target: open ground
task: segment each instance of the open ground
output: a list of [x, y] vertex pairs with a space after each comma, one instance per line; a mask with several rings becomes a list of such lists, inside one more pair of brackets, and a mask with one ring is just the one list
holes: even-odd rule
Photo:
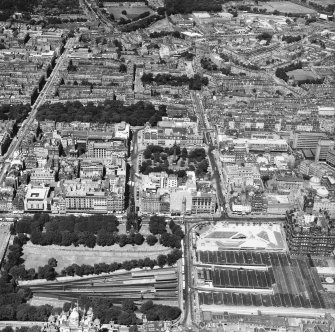
[[9, 240], [10, 240], [10, 227], [11, 223], [3, 222], [4, 223], [0, 223], [0, 262], [2, 261], [3, 257], [5, 254]]
[[303, 6], [287, 1], [282, 2], [280, 1], [271, 1], [269, 2], [263, 3], [257, 8], [265, 9], [263, 8], [267, 9], [267, 12], [272, 12], [276, 10], [280, 12], [281, 13], [285, 13], [290, 14], [288, 13], [295, 14], [308, 14], [315, 13], [316, 11], [312, 9]]
[[[313, 0], [310, 2], [316, 3], [320, 5], [325, 6], [335, 4], [335, 0]], [[309, 2], [308, 0], [307, 3]]]
[[[141, 245], [128, 245], [121, 247], [117, 244], [110, 246], [96, 246], [92, 249], [81, 245], [77, 247], [73, 245], [67, 247], [54, 245], [46, 246], [34, 245], [30, 242], [23, 247], [23, 258], [26, 269], [33, 268], [37, 269], [39, 266], [43, 266], [47, 264], [49, 259], [53, 257], [57, 260], [58, 264], [55, 269], [59, 274], [62, 269], [70, 265], [74, 264], [83, 265], [81, 264], [93, 265], [97, 263], [109, 263], [117, 262], [121, 263], [126, 260], [139, 259], [147, 257], [155, 260], [159, 254], [168, 254], [172, 250], [157, 243], [153, 246], [149, 246], [146, 241]], [[151, 234], [148, 223], [141, 226], [140, 232], [145, 238]], [[126, 234], [126, 223], [122, 223], [118, 226], [119, 234]]]
[[[131, 19], [145, 12], [149, 11], [151, 14], [154, 13], [149, 7], [145, 6], [132, 7], [128, 6], [120, 6], [116, 7], [105, 7], [105, 9], [109, 14], [113, 14], [115, 19], [116, 20], [120, 19], [120, 17]], [[127, 15], [123, 15], [121, 12], [125, 10], [127, 13]]]
[[59, 274], [63, 268], [64, 268], [75, 263], [79, 265], [85, 264], [89, 265], [93, 265], [97, 263], [105, 263], [122, 262], [126, 260], [139, 259], [147, 257], [154, 259], [160, 254], [166, 254], [170, 252], [170, 249], [157, 243], [157, 244], [151, 247], [146, 243], [144, 243], [140, 246], [136, 246], [127, 245], [121, 248], [118, 244], [104, 247], [98, 246], [92, 249], [81, 246], [75, 247], [74, 245], [67, 247], [53, 245], [49, 246], [34, 245], [29, 243], [23, 247], [25, 264], [26, 269], [33, 268], [37, 269], [40, 266], [45, 266], [48, 262], [49, 258], [54, 257], [58, 263], [56, 270]]
[[163, 19], [153, 23], [149, 28], [150, 32], [155, 32], [155, 31], [159, 32], [164, 30], [165, 31], [175, 31], [175, 30], [171, 22], [166, 18]]

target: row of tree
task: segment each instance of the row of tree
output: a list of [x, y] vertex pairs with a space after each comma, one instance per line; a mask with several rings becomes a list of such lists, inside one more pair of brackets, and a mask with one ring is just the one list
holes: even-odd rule
[[154, 105], [149, 102], [138, 102], [135, 104], [129, 106], [125, 106], [123, 101], [117, 100], [106, 100], [102, 103], [95, 105], [90, 102], [85, 105], [78, 101], [64, 103], [44, 104], [38, 109], [37, 118], [39, 121], [52, 120], [59, 122], [70, 122], [74, 121], [106, 123], [116, 123], [124, 121], [133, 126], [143, 125], [147, 122], [153, 125], [157, 125], [157, 121], [161, 120], [162, 116], [166, 115], [165, 107], [159, 107], [159, 111], [155, 109]]
[[12, 327], [8, 326], [1, 330], [1, 332], [41, 332], [41, 327], [37, 325], [32, 325], [34, 326], [28, 326], [30, 327], [25, 326], [21, 326], [20, 328], [13, 329]]
[[239, 5], [238, 4], [237, 9], [241, 11], [245, 11], [257, 13], [266, 13], [267, 11], [267, 9], [265, 8], [252, 7], [247, 5]]
[[47, 11], [48, 13], [52, 12], [61, 14], [62, 13], [72, 14], [79, 13], [79, 11], [80, 5], [79, 0], [43, 0], [43, 10]]
[[[92, 298], [85, 296], [80, 296], [78, 300], [79, 307], [86, 311], [92, 307], [95, 317], [99, 319], [102, 324], [112, 321], [122, 325], [132, 325], [141, 323], [141, 320], [137, 319], [135, 313], [138, 309], [133, 300], [129, 299], [123, 300], [120, 307], [113, 306], [112, 300], [104, 298]], [[168, 321], [175, 320], [180, 316], [181, 312], [180, 308], [164, 305], [156, 305], [150, 300], [143, 303], [139, 309], [142, 313], [146, 315], [148, 320], [153, 321], [157, 320]], [[77, 304], [74, 303], [65, 303], [63, 307], [64, 312]]]
[[[36, 214], [31, 218], [25, 218], [17, 222], [11, 230], [13, 234], [18, 234], [19, 241], [18, 245], [24, 244], [29, 240], [36, 245], [46, 246], [50, 245], [67, 246], [73, 245], [76, 246], [82, 245], [86, 247], [93, 248], [97, 245], [102, 246], [111, 246], [118, 243], [120, 247], [127, 245], [142, 245], [146, 238], [142, 234], [132, 231], [128, 234], [117, 234], [119, 222], [115, 216], [111, 215], [103, 216], [103, 215], [84, 217], [67, 216], [55, 217], [49, 220], [49, 215], [45, 214]], [[180, 248], [180, 241], [183, 237], [183, 233], [176, 230], [181, 226], [171, 223], [170, 227], [173, 234], [166, 235], [160, 239], [160, 243], [164, 246], [174, 248]], [[149, 235], [146, 240], [151, 247], [158, 242], [158, 238]], [[18, 253], [21, 255], [22, 248], [18, 247], [21, 251]], [[30, 234], [29, 238], [23, 234]]]
[[144, 85], [145, 84], [151, 84], [154, 82], [158, 85], [169, 85], [176, 86], [189, 85], [190, 90], [200, 90], [203, 85], [207, 86], [209, 81], [207, 77], [202, 77], [198, 74], [197, 74], [190, 78], [186, 75], [177, 76], [169, 74], [158, 74], [154, 77], [152, 73], [144, 73], [141, 79]]
[[301, 80], [297, 82], [297, 85], [300, 86], [304, 84], [323, 84], [325, 79], [324, 77], [322, 78], [317, 78]]
[[139, 259], [127, 260], [121, 263], [114, 262], [110, 264], [104, 263], [98, 263], [93, 266], [84, 264], [80, 265], [76, 264], [73, 264], [63, 269], [60, 276], [72, 276], [76, 275], [81, 276], [93, 274], [110, 273], [122, 269], [129, 271], [135, 268], [150, 268], [152, 269], [156, 266], [163, 267], [166, 265], [171, 266], [175, 264], [182, 256], [182, 251], [178, 249], [173, 249], [170, 254], [164, 255], [160, 255], [155, 259], [151, 259], [147, 257], [143, 259]]
[[282, 37], [282, 41], [284, 41], [289, 44], [291, 43], [300, 41], [303, 38], [299, 35], [295, 36], [288, 35], [285, 35]]
[[165, 3], [166, 10], [168, 14], [176, 14], [180, 13], [184, 14], [187, 13], [191, 13], [194, 11], [212, 11], [217, 12], [222, 11], [222, 1], [220, 0], [214, 0], [210, 1], [204, 0], [182, 0], [184, 1], [176, 0], [166, 0]]
[[293, 70], [298, 69], [302, 69], [302, 64], [299, 60], [299, 62], [293, 63], [285, 67], [281, 67], [276, 69], [275, 75], [279, 78], [284, 80], [286, 82], [288, 81], [289, 77], [286, 73]]
[[[134, 313], [137, 308], [132, 300], [123, 300], [121, 307], [115, 306], [114, 307], [112, 299], [106, 298], [99, 298], [95, 297], [91, 298], [87, 296], [79, 296], [78, 303], [79, 307], [86, 311], [90, 308], [92, 308], [94, 314], [94, 318], [98, 318], [102, 324], [107, 324], [112, 321], [118, 324], [123, 325], [133, 325], [140, 324], [142, 321], [136, 317], [135, 313]], [[63, 304], [67, 307], [65, 309], [72, 305], [70, 304]], [[72, 306], [77, 305], [73, 303]], [[131, 331], [135, 331], [132, 328]]]
[[6, 320], [13, 321], [11, 320], [24, 321], [47, 321], [50, 315], [54, 312], [54, 308], [48, 304], [39, 306], [33, 306], [27, 303], [22, 303], [17, 305], [9, 304], [0, 306], [0, 320]]
[[149, 25], [158, 20], [163, 18], [165, 17], [157, 14], [154, 14], [147, 17], [140, 19], [139, 19], [134, 22], [125, 20], [124, 24], [120, 26], [121, 30], [125, 32], [129, 32], [138, 30], [139, 29], [144, 29], [148, 27]]
[[150, 38], [158, 38], [166, 36], [171, 36], [175, 38], [183, 39], [186, 37], [178, 31], [155, 31], [151, 33], [150, 34]]
[[212, 61], [210, 58], [205, 57], [200, 60], [200, 63], [203, 69], [211, 71], [216, 71], [218, 70], [218, 66], [214, 63]]
[[48, 24], [52, 25], [55, 24], [60, 24], [67, 23], [72, 22], [70, 23], [77, 22], [87, 22], [87, 19], [83, 17], [72, 18], [70, 19], [65, 18], [61, 18], [57, 16], [48, 16], [47, 18]]
[[335, 10], [335, 4], [331, 4], [328, 2], [323, 3], [318, 1], [318, 2], [311, 1], [305, 0], [300, 0], [305, 3], [308, 2], [308, 4], [317, 10], [323, 12], [321, 11], [325, 11], [329, 13], [329, 14], [333, 14], [333, 13]]
[[[136, 260], [128, 260], [121, 263], [117, 263], [115, 262], [110, 264], [104, 263], [98, 263], [93, 266], [84, 264], [80, 265], [74, 263], [62, 270], [60, 276], [71, 276], [76, 275], [80, 276], [93, 274], [108, 273], [123, 269], [129, 271], [135, 268], [139, 268], [150, 267], [151, 269], [156, 266], [162, 267], [166, 265], [174, 265], [182, 256], [182, 252], [178, 249], [174, 249], [172, 252], [166, 255], [159, 255], [156, 260], [148, 258]], [[39, 267], [36, 272], [34, 268], [26, 270], [24, 264], [22, 246], [26, 243], [27, 239], [23, 234], [20, 234], [15, 237], [15, 243], [9, 247], [9, 253], [4, 266], [5, 271], [8, 271], [8, 275], [12, 277], [15, 280], [30, 280], [39, 279], [54, 280], [58, 275], [54, 268], [58, 265], [56, 259], [52, 258], [48, 259], [48, 264]], [[168, 234], [173, 236], [179, 239], [184, 236], [182, 230], [177, 227], [174, 230], [175, 234], [163, 233], [162, 237]], [[15, 294], [15, 303], [19, 299]], [[174, 247], [178, 247], [175, 243]]]
[[31, 13], [32, 12], [34, 7], [38, 4], [38, 0], [32, 0], [28, 1], [24, 0], [0, 0], [0, 10], [2, 11], [1, 20], [5, 20], [9, 18], [15, 11]]
[[145, 240], [142, 234], [133, 232], [129, 234], [120, 234], [109, 232], [104, 231], [106, 230], [99, 230], [96, 236], [94, 233], [85, 231], [83, 232], [77, 232], [71, 233], [67, 231], [60, 232], [58, 231], [51, 231], [45, 232], [35, 231], [31, 233], [30, 238], [31, 242], [36, 245], [47, 246], [51, 245], [66, 246], [70, 246], [72, 245], [76, 246], [83, 245], [84, 247], [93, 248], [97, 245], [100, 246], [111, 246], [118, 243], [120, 247], [124, 247], [126, 245], [142, 245]]
[[38, 213], [31, 217], [26, 217], [16, 222], [12, 228], [12, 232], [17, 233], [22, 233], [31, 234], [36, 231], [41, 231], [45, 228], [45, 232], [67, 232], [71, 233], [82, 232], [89, 232], [97, 235], [99, 231], [112, 232], [118, 232], [119, 221], [116, 216], [112, 215], [77, 216], [72, 215], [66, 216], [56, 216], [51, 219], [48, 214], [42, 214]]
[[[28, 240], [27, 236], [23, 234], [19, 234], [13, 238], [13, 244], [8, 247], [8, 253], [3, 263], [0, 279], [0, 320], [38, 321], [47, 321], [50, 314], [57, 310], [48, 305], [36, 306], [31, 306], [26, 302], [31, 298], [32, 294], [31, 289], [24, 287], [18, 287], [16, 281], [16, 280], [20, 278], [20, 271], [29, 272], [24, 270], [24, 261], [22, 257], [23, 255], [22, 247]], [[36, 274], [34, 268], [30, 273], [35, 277]], [[30, 331], [20, 330], [20, 332], [32, 332]], [[51, 265], [55, 263], [50, 260]]]

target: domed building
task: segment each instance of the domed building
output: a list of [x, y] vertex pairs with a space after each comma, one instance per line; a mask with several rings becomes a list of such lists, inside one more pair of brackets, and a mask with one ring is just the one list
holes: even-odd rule
[[91, 307], [86, 313], [81, 313], [78, 307], [76, 307], [70, 310], [70, 314], [63, 312], [57, 316], [50, 316], [48, 328], [45, 328], [47, 332], [59, 331], [60, 332], [96, 332], [100, 330], [101, 325], [99, 319], [93, 320], [94, 315]]
[[317, 195], [322, 198], [324, 198], [328, 197], [329, 193], [329, 192], [325, 187], [321, 187], [317, 189]]
[[315, 176], [313, 176], [309, 181], [309, 182], [311, 186], [319, 185], [321, 181], [320, 178], [319, 178]]

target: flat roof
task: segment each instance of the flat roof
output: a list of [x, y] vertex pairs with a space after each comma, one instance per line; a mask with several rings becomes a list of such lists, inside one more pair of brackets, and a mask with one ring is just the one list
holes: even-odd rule
[[26, 195], [27, 199], [44, 199], [45, 197], [48, 193], [50, 188], [46, 187], [30, 187]]
[[197, 240], [197, 248], [200, 250], [205, 250], [214, 251], [218, 250], [249, 249], [269, 250], [273, 251], [274, 250], [281, 251], [286, 250], [285, 240], [283, 240], [282, 229], [281, 225], [277, 224], [266, 224], [262, 223], [253, 225], [242, 224], [222, 223], [217, 223], [215, 226], [211, 227], [203, 232], [199, 231], [200, 234]]

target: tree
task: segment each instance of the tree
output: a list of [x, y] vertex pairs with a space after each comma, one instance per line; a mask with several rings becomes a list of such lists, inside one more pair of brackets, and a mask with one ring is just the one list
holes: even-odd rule
[[65, 302], [63, 305], [63, 311], [65, 312], [69, 312], [71, 308], [71, 303], [69, 302]]
[[13, 328], [9, 326], [4, 327], [1, 331], [2, 332], [14, 332]]
[[86, 232], [79, 233], [78, 239], [78, 243], [81, 244], [90, 248], [94, 248], [96, 244], [96, 239], [95, 235], [91, 233], [86, 231]]
[[[4, 306], [0, 306], [0, 321], [5, 320], [9, 321], [14, 320], [15, 314], [15, 310], [13, 306], [11, 305], [2, 305]], [[11, 327], [7, 327], [1, 330], [7, 332], [13, 332], [13, 330]], [[5, 330], [6, 328], [6, 331]], [[9, 330], [10, 329], [12, 330]]]
[[165, 15], [166, 10], [165, 9], [164, 7], [159, 7], [157, 10], [158, 15], [162, 15], [161, 16]]
[[18, 288], [16, 295], [17, 294], [22, 300], [26, 302], [32, 298], [33, 294], [30, 288], [26, 287], [22, 287]]
[[178, 248], [178, 250], [181, 246], [181, 238], [176, 235], [168, 233], [165, 233], [161, 235], [160, 242], [163, 246], [174, 248]]
[[140, 310], [142, 313], [146, 313], [147, 312], [154, 307], [153, 301], [151, 300], [149, 300], [145, 302], [141, 305]]
[[155, 235], [148, 235], [146, 239], [146, 242], [151, 246], [155, 245], [158, 241], [158, 240]]
[[160, 320], [165, 321], [170, 320], [174, 320], [179, 317], [180, 313], [181, 315], [181, 310], [177, 307], [168, 306], [164, 305], [157, 305], [155, 304], [150, 300], [144, 303], [143, 303], [140, 309], [142, 313], [146, 314], [148, 320]]
[[127, 66], [123, 63], [121, 63], [119, 68], [119, 72], [124, 73], [128, 72], [127, 71]]
[[174, 265], [182, 256], [182, 254], [181, 250], [176, 249], [174, 250], [170, 253], [167, 256], [167, 264], [170, 266]]
[[129, 244], [129, 239], [127, 235], [123, 234], [119, 236], [119, 245], [120, 247], [124, 247], [125, 245]]
[[126, 10], [122, 10], [122, 12], [121, 13], [126, 16], [127, 15], [127, 11]]
[[124, 261], [122, 264], [122, 268], [128, 271], [130, 271], [133, 267], [132, 262], [130, 261]]
[[27, 275], [27, 271], [25, 270], [25, 266], [23, 265], [15, 265], [10, 269], [9, 274], [16, 280], [25, 280]]
[[136, 324], [137, 320], [135, 314], [133, 313], [123, 312], [119, 315], [118, 320], [118, 324], [123, 325], [127, 325], [127, 326]]
[[38, 278], [40, 279], [53, 280], [56, 278], [57, 274], [54, 268], [48, 265], [43, 266], [45, 267], [39, 267], [38, 270]]
[[[103, 104], [96, 105], [89, 103], [85, 106], [79, 102], [70, 102], [63, 104], [59, 103], [49, 104], [45, 104], [40, 107], [38, 111], [37, 117], [39, 121], [47, 119], [51, 120], [71, 122], [72, 121], [76, 121], [108, 123], [113, 123], [117, 117], [117, 122], [124, 121], [133, 126], [143, 125], [151, 119], [157, 112], [153, 104], [149, 102], [140, 101], [133, 105], [125, 106], [123, 101], [117, 100], [105, 100]], [[159, 114], [159, 121], [161, 118], [161, 114]]]
[[167, 259], [166, 255], [159, 255], [157, 258], [157, 262], [158, 266], [162, 268], [166, 265], [167, 261]]
[[143, 157], [146, 159], [150, 159], [152, 154], [152, 151], [147, 147], [143, 153]]
[[200, 163], [197, 164], [197, 175], [200, 176], [207, 173], [209, 165], [209, 164], [207, 159], [202, 160]]
[[137, 232], [134, 236], [134, 243], [137, 245], [142, 245], [144, 241], [144, 238], [142, 234], [138, 233]]
[[36, 275], [36, 272], [34, 268], [30, 268], [27, 272], [27, 275], [26, 276], [28, 280], [32, 280], [35, 279]]
[[112, 233], [107, 232], [104, 230], [100, 230], [97, 235], [97, 245], [104, 246], [110, 246], [115, 244], [116, 242], [116, 238], [114, 234]]
[[149, 225], [149, 229], [151, 233], [155, 235], [158, 234], [162, 234], [166, 232], [166, 224], [165, 219], [164, 217], [156, 216], [152, 216], [150, 219]]
[[186, 148], [184, 147], [181, 151], [181, 155], [182, 159], [184, 159], [185, 160], [188, 156], [188, 152]]
[[129, 332], [138, 332], [138, 330], [137, 325], [133, 325], [129, 327]]
[[42, 233], [38, 231], [35, 231], [31, 233], [30, 240], [33, 244], [41, 244], [43, 237]]
[[56, 266], [57, 268], [57, 263], [58, 263], [56, 259], [54, 258], [50, 258], [48, 261], [48, 265], [55, 268]]
[[125, 299], [122, 303], [122, 310], [127, 312], [132, 313], [137, 309], [137, 307], [134, 302], [133, 300], [129, 299]]

